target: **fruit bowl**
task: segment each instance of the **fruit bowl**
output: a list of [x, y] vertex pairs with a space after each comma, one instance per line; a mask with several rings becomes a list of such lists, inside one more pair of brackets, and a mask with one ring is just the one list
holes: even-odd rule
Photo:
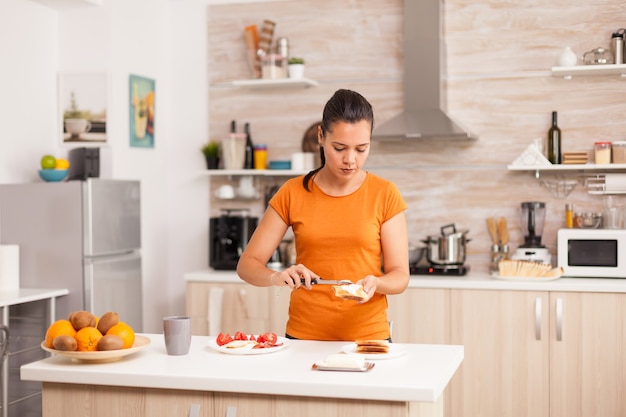
[[60, 356], [64, 356], [72, 359], [72, 361], [80, 362], [103, 363], [116, 361], [126, 356], [133, 354], [150, 345], [150, 339], [145, 336], [141, 336], [137, 335], [133, 346], [129, 348], [125, 349], [106, 351], [80, 352], [81, 351], [64, 351], [48, 348], [43, 340], [41, 344], [41, 348], [46, 351]]
[[39, 169], [39, 175], [44, 181], [49, 182], [57, 182], [61, 181], [66, 177], [68, 173], [68, 169]]

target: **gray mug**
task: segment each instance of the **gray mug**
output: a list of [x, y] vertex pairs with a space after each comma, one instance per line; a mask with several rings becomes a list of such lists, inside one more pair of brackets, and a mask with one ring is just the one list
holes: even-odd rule
[[191, 329], [191, 317], [187, 316], [170, 316], [164, 318], [163, 321], [164, 336], [166, 349], [168, 355], [186, 355], [190, 348], [192, 332]]

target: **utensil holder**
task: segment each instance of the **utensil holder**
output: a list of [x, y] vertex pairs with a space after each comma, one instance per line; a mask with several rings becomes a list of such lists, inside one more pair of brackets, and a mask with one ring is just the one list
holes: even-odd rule
[[500, 261], [509, 259], [509, 245], [502, 245], [494, 244], [491, 248], [491, 254], [489, 270], [490, 273], [495, 273], [499, 272], [499, 265]]

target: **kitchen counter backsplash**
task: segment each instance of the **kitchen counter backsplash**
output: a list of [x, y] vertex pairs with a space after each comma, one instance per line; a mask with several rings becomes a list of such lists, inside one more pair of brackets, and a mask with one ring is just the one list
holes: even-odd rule
[[[597, 140], [626, 140], [626, 120], [622, 113], [626, 84], [617, 76], [586, 76], [565, 80], [550, 73], [564, 47], [569, 45], [578, 54], [607, 42], [607, 28], [622, 27], [620, 3], [600, 0], [574, 0], [566, 10], [547, 0], [541, 0], [531, 10], [522, 4], [486, 0], [476, 3], [451, 0], [443, 5], [444, 33], [443, 108], [480, 137], [474, 142], [420, 140], [409, 143], [374, 143], [366, 169], [397, 183], [409, 206], [407, 213], [410, 240], [417, 242], [439, 232], [441, 226], [452, 223], [468, 231], [467, 255], [472, 271], [488, 271], [490, 244], [485, 218], [505, 216], [509, 226], [511, 254], [523, 240], [520, 228], [520, 203], [526, 201], [546, 202], [546, 221], [542, 241], [555, 257], [557, 230], [565, 225], [565, 203], [569, 202], [582, 211], [601, 211], [604, 197], [587, 194], [580, 183], [566, 199], [555, 198], [530, 172], [510, 172], [505, 168], [537, 138], [545, 139], [552, 111], [558, 111], [564, 152], [584, 149]], [[338, 87], [359, 91], [373, 103], [377, 125], [382, 123], [402, 110], [402, 52], [403, 0], [370, 0], [356, 3], [348, 0], [304, 0], [296, 2], [267, 3], [223, 4], [208, 6], [210, 105], [209, 117], [211, 137], [218, 138], [227, 133], [232, 118], [250, 123], [254, 140], [268, 145], [269, 160], [286, 159], [299, 150], [305, 129], [320, 118], [323, 105]], [[226, 87], [218, 84], [250, 76], [242, 39], [244, 26], [262, 23], [267, 17], [276, 22], [275, 37], [288, 36], [292, 55], [306, 58], [308, 77], [320, 82], [313, 88], [255, 90]], [[574, 38], [566, 22], [579, 22]], [[615, 196], [614, 205], [626, 205], [625, 196]], [[537, 19], [554, 23], [537, 27]]]

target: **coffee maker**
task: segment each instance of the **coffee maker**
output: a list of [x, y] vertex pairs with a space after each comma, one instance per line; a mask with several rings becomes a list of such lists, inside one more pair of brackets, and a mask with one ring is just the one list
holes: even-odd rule
[[209, 265], [216, 270], [235, 270], [240, 256], [243, 252], [257, 225], [258, 221], [257, 217], [250, 217], [248, 210], [244, 209], [236, 210], [228, 209], [230, 210], [222, 210], [219, 217], [214, 217], [210, 219], [209, 232]]
[[551, 256], [547, 248], [541, 242], [545, 218], [545, 202], [523, 202], [521, 205], [521, 229], [524, 236], [524, 243], [519, 246], [512, 258], [515, 260], [523, 260], [536, 261], [546, 263], [551, 263]]

